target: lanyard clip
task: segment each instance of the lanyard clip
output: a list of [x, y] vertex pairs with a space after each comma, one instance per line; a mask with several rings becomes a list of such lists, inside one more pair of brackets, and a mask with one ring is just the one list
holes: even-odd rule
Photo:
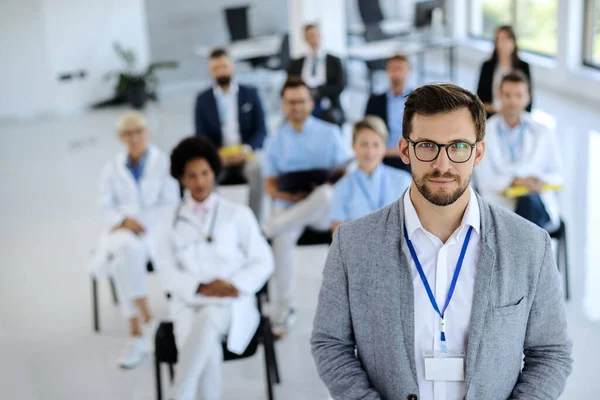
[[446, 327], [446, 325], [445, 318], [441, 318], [440, 323], [440, 332], [441, 332], [443, 337], [445, 337]]

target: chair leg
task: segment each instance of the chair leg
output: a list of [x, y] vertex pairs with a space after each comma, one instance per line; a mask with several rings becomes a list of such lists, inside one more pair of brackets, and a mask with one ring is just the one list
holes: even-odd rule
[[268, 400], [274, 400], [273, 391], [273, 384], [271, 362], [272, 357], [271, 353], [271, 349], [267, 342], [269, 342], [268, 335], [268, 330], [270, 330], [269, 324], [263, 322], [266, 320], [263, 320], [262, 326], [263, 332], [263, 345], [265, 361], [265, 370], [267, 381], [267, 388]]
[[268, 319], [266, 325], [267, 325], [266, 334], [264, 342], [264, 346], [268, 347], [269, 351], [270, 359], [269, 358], [270, 364], [270, 371], [272, 372], [274, 380], [276, 384], [281, 384], [278, 365], [275, 349], [275, 338], [272, 332], [272, 327]]
[[98, 296], [97, 289], [97, 281], [93, 276], [92, 281], [92, 296], [93, 316], [94, 332], [100, 332], [99, 319]]
[[115, 285], [113, 278], [109, 278], [109, 281], [112, 295], [113, 301], [115, 305], [118, 305], [119, 303], [118, 297]]
[[156, 394], [156, 399], [158, 400], [162, 400], [162, 392], [161, 371], [161, 367], [160, 363], [156, 357], [154, 357], [155, 371]]

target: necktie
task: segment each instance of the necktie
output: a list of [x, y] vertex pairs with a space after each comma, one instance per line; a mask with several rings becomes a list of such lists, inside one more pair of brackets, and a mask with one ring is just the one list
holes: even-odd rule
[[311, 76], [316, 76], [317, 72], [318, 60], [317, 56], [314, 56], [311, 70]]

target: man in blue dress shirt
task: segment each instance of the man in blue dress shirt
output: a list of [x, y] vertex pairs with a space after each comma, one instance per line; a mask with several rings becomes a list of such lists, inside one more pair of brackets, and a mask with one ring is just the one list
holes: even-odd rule
[[333, 187], [327, 183], [315, 187], [311, 192], [291, 193], [280, 190], [281, 186], [280, 178], [286, 173], [318, 169], [333, 170], [348, 162], [352, 157], [350, 149], [344, 145], [341, 132], [338, 126], [322, 121], [310, 115], [314, 106], [309, 87], [300, 78], [290, 78], [284, 85], [282, 92], [283, 109], [287, 119], [278, 132], [267, 140], [264, 155], [264, 171], [266, 191], [274, 201], [274, 213], [263, 225], [264, 234], [273, 239], [273, 248], [275, 260], [278, 297], [277, 310], [273, 332], [279, 336], [285, 335], [296, 319], [293, 301], [295, 286], [293, 258], [292, 252], [297, 241], [306, 227], [327, 231], [330, 227], [329, 222], [330, 206], [333, 195]]
[[403, 169], [410, 172], [410, 167], [402, 162], [398, 148], [398, 143], [402, 135], [402, 125], [404, 106], [406, 101], [406, 97], [412, 90], [407, 88], [406, 82], [411, 72], [410, 65], [408, 57], [402, 54], [396, 54], [388, 59], [386, 63], [386, 74], [388, 75], [390, 86], [389, 90], [381, 94], [371, 95], [367, 104], [365, 115], [376, 115], [386, 122], [389, 133], [387, 144], [386, 156], [384, 160], [385, 164], [393, 167]]
[[412, 181], [411, 175], [405, 171], [389, 167], [382, 163], [386, 150], [386, 143], [388, 139], [388, 132], [384, 121], [376, 116], [367, 116], [364, 120], [357, 122], [353, 129], [353, 147], [356, 157], [358, 168], [345, 176], [335, 184], [330, 218], [333, 232], [343, 222], [352, 221], [394, 202], [401, 196], [410, 185]]

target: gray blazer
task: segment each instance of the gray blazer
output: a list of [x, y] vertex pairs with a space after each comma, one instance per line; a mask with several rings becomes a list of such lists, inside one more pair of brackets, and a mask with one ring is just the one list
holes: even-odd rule
[[[320, 376], [335, 400], [403, 400], [419, 394], [414, 349], [414, 299], [410, 257], [403, 235], [404, 217], [403, 204], [401, 200], [361, 219], [340, 226], [335, 234], [325, 267], [311, 341], [313, 355]], [[563, 391], [572, 367], [571, 351], [573, 346], [567, 335], [566, 315], [559, 274], [553, 256], [549, 235], [541, 229], [509, 211], [487, 203], [478, 197], [481, 216], [481, 252], [479, 257], [466, 354], [466, 400], [557, 399]], [[353, 357], [355, 345], [358, 350], [358, 358]]]

